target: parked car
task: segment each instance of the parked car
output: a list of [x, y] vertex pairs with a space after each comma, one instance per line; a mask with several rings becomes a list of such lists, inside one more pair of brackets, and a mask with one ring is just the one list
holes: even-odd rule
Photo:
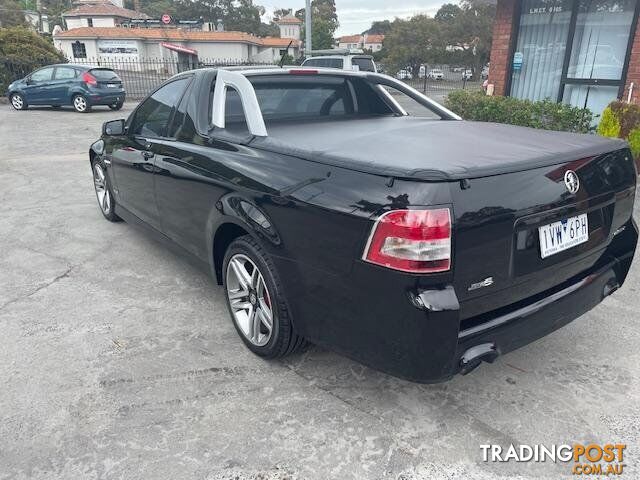
[[435, 80], [443, 80], [444, 78], [444, 72], [440, 69], [431, 69], [427, 75], [427, 78]]
[[411, 72], [407, 69], [401, 69], [401, 70], [397, 72], [396, 77], [397, 79], [404, 80], [409, 80], [413, 79], [413, 76]]
[[[343, 70], [377, 72], [377, 68], [372, 56], [359, 54], [351, 54], [349, 50], [332, 49], [331, 50], [311, 52], [314, 53], [325, 53], [320, 55], [315, 55], [308, 58], [302, 63], [302, 67], [310, 67], [333, 68]], [[336, 54], [329, 54], [329, 52], [339, 52]]]
[[461, 75], [462, 80], [471, 80], [473, 77], [473, 72], [471, 69], [467, 69], [462, 72], [462, 77]]
[[17, 110], [26, 110], [29, 105], [72, 106], [77, 112], [86, 113], [90, 111], [93, 106], [102, 105], [107, 106], [113, 110], [121, 109], [125, 100], [126, 93], [121, 79], [114, 71], [108, 68], [66, 64], [60, 64], [43, 67], [33, 72], [24, 78], [10, 84], [7, 92], [11, 105]]
[[[436, 382], [473, 369], [552, 332], [590, 310], [622, 285], [630, 268], [639, 233], [632, 217], [637, 174], [628, 144], [623, 140], [461, 120], [458, 116], [398, 80], [379, 74], [322, 69], [244, 69], [234, 70], [201, 69], [176, 75], [139, 104], [128, 119], [105, 122], [102, 137], [91, 146], [89, 155], [98, 203], [106, 220], [125, 220], [142, 227], [195, 258], [223, 286], [230, 316], [244, 344], [265, 359], [288, 355], [309, 340], [389, 373], [418, 382]], [[408, 116], [400, 95], [421, 105], [431, 117]]]

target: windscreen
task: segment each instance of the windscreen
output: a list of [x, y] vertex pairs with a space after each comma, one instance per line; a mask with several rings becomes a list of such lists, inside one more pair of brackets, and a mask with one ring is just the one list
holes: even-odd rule
[[[318, 76], [298, 76], [294, 75], [251, 77], [250, 80], [253, 84], [265, 123], [286, 120], [311, 119], [328, 120], [354, 116], [393, 115], [393, 111], [385, 102], [369, 83], [360, 78], [335, 77], [326, 75]], [[226, 108], [226, 122], [231, 125], [245, 122], [245, 118], [241, 101], [237, 92], [230, 88], [227, 93]]]

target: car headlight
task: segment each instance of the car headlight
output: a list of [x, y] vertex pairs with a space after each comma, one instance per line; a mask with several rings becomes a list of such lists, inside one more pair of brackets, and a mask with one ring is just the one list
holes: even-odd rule
[[90, 148], [98, 155], [102, 155], [104, 151], [104, 141], [101, 139], [92, 144]]

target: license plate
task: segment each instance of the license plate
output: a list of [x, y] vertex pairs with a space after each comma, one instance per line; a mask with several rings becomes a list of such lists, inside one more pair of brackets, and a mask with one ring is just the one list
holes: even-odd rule
[[568, 218], [564, 220], [540, 227], [539, 228], [539, 236], [541, 252], [541, 256], [543, 259], [579, 245], [588, 241], [589, 237], [588, 217], [586, 213], [578, 216]]
[[120, 84], [110, 83], [106, 85], [108, 86], [106, 87], [113, 88], [117, 88], [119, 85]]

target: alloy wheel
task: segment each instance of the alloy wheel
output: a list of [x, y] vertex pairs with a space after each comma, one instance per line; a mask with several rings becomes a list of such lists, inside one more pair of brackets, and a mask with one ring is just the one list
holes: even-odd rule
[[73, 101], [74, 103], [74, 107], [77, 111], [82, 112], [84, 112], [87, 108], [87, 103], [85, 98], [81, 96], [76, 96]]
[[272, 337], [273, 329], [273, 309], [270, 295], [263, 276], [254, 262], [245, 255], [241, 254], [236, 254], [229, 260], [226, 275], [226, 292], [234, 319], [239, 329], [248, 341], [259, 347], [266, 345]]
[[11, 98], [11, 102], [14, 108], [18, 110], [22, 109], [24, 105], [24, 101], [22, 97], [19, 95], [13, 95]]
[[108, 215], [111, 211], [112, 204], [110, 191], [107, 186], [105, 174], [102, 166], [97, 163], [93, 166], [94, 174], [94, 181], [95, 189], [99, 205], [104, 214]]

